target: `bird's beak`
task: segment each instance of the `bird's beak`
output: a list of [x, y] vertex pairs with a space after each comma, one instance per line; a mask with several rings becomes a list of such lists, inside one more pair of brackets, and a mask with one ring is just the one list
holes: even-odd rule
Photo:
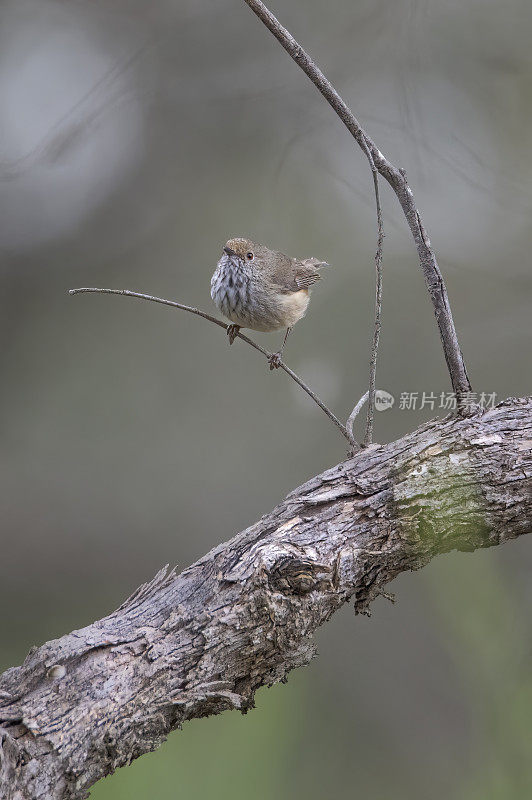
[[223, 250], [228, 256], [232, 257], [237, 255], [235, 251], [232, 249], [224, 245]]

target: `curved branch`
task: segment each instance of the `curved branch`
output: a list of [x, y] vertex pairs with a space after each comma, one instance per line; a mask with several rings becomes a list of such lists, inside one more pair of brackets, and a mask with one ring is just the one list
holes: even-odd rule
[[346, 423], [346, 427], [349, 432], [354, 436], [354, 424], [358, 415], [360, 412], [365, 402], [367, 402], [369, 397], [369, 390], [364, 393], [364, 394], [359, 400], [356, 404], [348, 418]]
[[471, 391], [471, 387], [458, 341], [445, 284], [420, 215], [418, 211], [404, 171], [397, 168], [384, 156], [364, 130], [352, 112], [329, 81], [302, 47], [260, 0], [245, 0], [245, 2], [276, 38], [290, 56], [306, 74], [330, 105], [355, 139], [368, 158], [371, 167], [373, 162], [378, 171], [388, 182], [399, 200], [413, 237], [438, 326], [453, 389], [457, 396], [459, 405], [470, 406], [466, 397], [461, 403], [461, 397]]
[[[70, 289], [68, 294], [73, 295], [84, 293], [95, 293], [121, 295], [150, 301], [186, 311], [209, 321], [227, 330], [228, 325], [215, 317], [199, 309], [176, 302], [153, 296], [122, 289], [94, 288], [84, 288]], [[282, 360], [278, 358], [278, 366], [295, 381], [324, 412], [347, 440], [354, 451], [358, 450], [359, 446], [352, 435], [334, 414], [320, 399], [312, 389], [292, 370]], [[239, 331], [235, 336], [242, 340], [269, 359], [272, 354]]]
[[80, 800], [98, 779], [160, 745], [170, 731], [187, 720], [231, 709], [249, 710], [258, 687], [284, 680], [289, 670], [308, 663], [315, 651], [311, 634], [350, 598], [358, 612], [366, 612], [373, 599], [401, 572], [421, 568], [439, 553], [495, 546], [532, 531], [532, 398], [508, 401], [482, 415], [434, 420], [396, 442], [367, 449], [300, 486], [269, 514], [225, 544], [220, 545], [179, 575], [165, 569], [135, 592], [117, 611], [89, 626], [31, 650], [23, 665], [0, 676], [0, 785], [7, 786], [9, 800]]

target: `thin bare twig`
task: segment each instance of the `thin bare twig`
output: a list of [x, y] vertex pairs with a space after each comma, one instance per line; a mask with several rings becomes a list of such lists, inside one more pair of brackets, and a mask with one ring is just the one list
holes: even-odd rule
[[377, 169], [370, 151], [370, 164], [372, 171], [376, 204], [377, 222], [378, 231], [377, 248], [375, 256], [376, 278], [375, 303], [374, 329], [370, 363], [370, 368], [366, 430], [364, 440], [364, 446], [369, 446], [372, 442], [375, 405], [376, 376], [377, 356], [380, 337], [382, 304], [382, 264], [384, 235], [383, 218], [381, 205]]
[[[69, 294], [74, 295], [84, 293], [95, 293], [121, 295], [150, 301], [186, 311], [195, 315], [201, 317], [226, 330], [228, 325], [215, 317], [199, 309], [176, 302], [153, 296], [128, 290], [101, 288], [79, 288], [69, 290]], [[302, 379], [280, 359], [279, 367], [296, 382], [323, 411], [336, 426], [347, 440], [353, 450], [358, 450], [359, 446], [347, 429], [334, 414], [319, 398]], [[245, 335], [239, 332], [237, 336], [268, 359], [272, 354]]]
[[399, 200], [413, 237], [438, 326], [453, 389], [457, 396], [459, 405], [461, 396], [471, 391], [471, 387], [458, 341], [445, 284], [418, 211], [404, 172], [396, 167], [383, 155], [363, 129], [349, 108], [329, 81], [301, 46], [260, 0], [245, 0], [245, 2], [275, 37], [290, 56], [305, 73], [331, 106], [365, 153], [370, 152], [377, 170], [388, 182]]
[[347, 431], [354, 437], [353, 429], [356, 418], [360, 412], [364, 404], [369, 398], [369, 391], [366, 391], [356, 404], [348, 418], [346, 424]]

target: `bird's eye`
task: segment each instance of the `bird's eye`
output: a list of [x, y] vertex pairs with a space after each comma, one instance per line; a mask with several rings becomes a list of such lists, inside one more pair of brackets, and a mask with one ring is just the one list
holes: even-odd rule
[[247, 259], [249, 260], [253, 260], [254, 256], [253, 252], [249, 251], [251, 252], [247, 252]]

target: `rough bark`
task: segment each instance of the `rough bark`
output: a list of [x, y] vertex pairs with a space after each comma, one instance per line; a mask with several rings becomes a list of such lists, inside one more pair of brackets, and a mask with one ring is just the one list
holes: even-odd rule
[[253, 706], [254, 692], [261, 686], [283, 680], [291, 669], [308, 663], [315, 651], [311, 634], [343, 604], [353, 598], [356, 611], [364, 612], [387, 583], [401, 572], [420, 568], [438, 553], [498, 545], [532, 530], [532, 399], [512, 399], [483, 414], [432, 421], [398, 441], [364, 450], [299, 487], [269, 514], [225, 544], [220, 545], [179, 575], [164, 570], [134, 593], [117, 611], [89, 626], [32, 650], [22, 666], [8, 670], [0, 679], [0, 794], [10, 800], [62, 800], [83, 798], [98, 779], [160, 745], [170, 731], [189, 719], [232, 709], [246, 710]]

